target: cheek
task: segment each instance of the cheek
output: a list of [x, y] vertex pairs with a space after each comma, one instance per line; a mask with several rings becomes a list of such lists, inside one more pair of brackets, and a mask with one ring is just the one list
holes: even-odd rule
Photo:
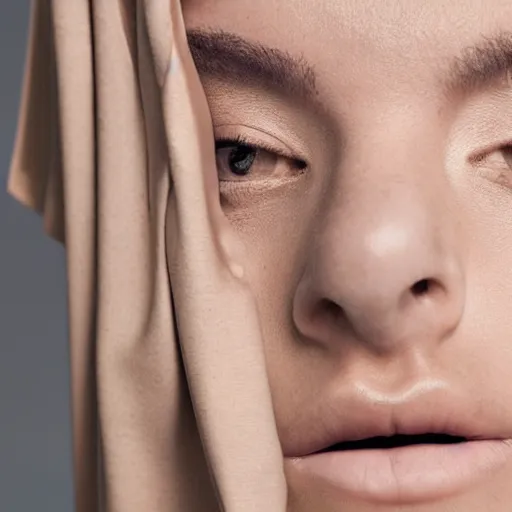
[[304, 192], [308, 183], [302, 183], [297, 186], [283, 187], [274, 190], [257, 192], [245, 191], [234, 197], [223, 200], [225, 215], [236, 233], [240, 238], [245, 249], [245, 271], [250, 286], [261, 309], [261, 320], [264, 325], [277, 316], [276, 309], [280, 311], [291, 303], [296, 285], [303, 271], [314, 228], [314, 200]]
[[481, 183], [477, 194], [474, 190], [464, 200], [464, 204], [468, 205], [466, 221], [470, 238], [466, 269], [467, 293], [465, 311], [460, 331], [450, 349], [459, 352], [459, 359], [466, 358], [470, 363], [464, 368], [468, 375], [468, 383], [474, 384], [477, 395], [482, 393], [476, 388], [479, 383], [483, 383], [494, 392], [492, 399], [503, 403], [503, 411], [510, 416], [508, 425], [512, 425], [512, 412], [509, 407], [512, 397], [512, 389], [507, 383], [512, 372], [512, 195], [508, 190], [502, 189], [491, 183]]
[[245, 248], [245, 272], [248, 283], [255, 297], [263, 336], [265, 353], [272, 395], [280, 417], [284, 413], [278, 391], [284, 392], [284, 403], [290, 403], [287, 382], [294, 382], [296, 386], [300, 383], [300, 374], [297, 376], [298, 363], [304, 359], [299, 353], [299, 346], [292, 322], [292, 306], [296, 288], [304, 270], [315, 229], [315, 221], [312, 208], [301, 191], [286, 192], [264, 200], [252, 201], [250, 205], [226, 213], [228, 219], [242, 241]]
[[283, 201], [278, 204], [273, 201], [260, 203], [254, 208], [239, 209], [235, 214], [227, 216], [241, 240], [245, 249], [245, 270], [248, 281], [257, 301], [262, 324], [283, 324], [286, 319], [285, 311], [289, 309], [296, 284], [301, 274], [306, 256], [308, 235], [308, 212], [298, 210], [296, 204], [291, 201]]
[[[467, 209], [469, 245], [467, 268], [468, 306], [476, 310], [470, 315], [474, 326], [485, 325], [490, 335], [500, 332], [512, 333], [512, 316], [511, 312], [512, 288], [512, 193], [504, 189], [499, 190], [498, 185], [490, 183], [482, 185], [478, 194], [473, 194], [465, 200], [465, 204], [470, 205]], [[500, 339], [493, 342], [500, 345]]]

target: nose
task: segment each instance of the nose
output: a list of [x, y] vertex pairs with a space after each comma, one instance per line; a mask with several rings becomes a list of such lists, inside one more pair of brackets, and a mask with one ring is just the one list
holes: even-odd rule
[[312, 239], [304, 272], [295, 292], [293, 307], [294, 322], [301, 335], [310, 341], [332, 347], [351, 341], [361, 344], [374, 353], [387, 353], [413, 347], [426, 349], [445, 340], [460, 322], [465, 302], [465, 284], [460, 243], [454, 211], [446, 194], [438, 193], [450, 185], [432, 179], [427, 180], [410, 179], [404, 176], [388, 180], [385, 188], [366, 183], [343, 183], [336, 189], [344, 191], [330, 201], [315, 225], [316, 233]]

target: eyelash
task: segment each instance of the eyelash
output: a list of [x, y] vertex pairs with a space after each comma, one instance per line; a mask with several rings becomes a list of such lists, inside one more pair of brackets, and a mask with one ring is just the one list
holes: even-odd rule
[[504, 144], [500, 147], [500, 150], [503, 151], [512, 151], [512, 140], [511, 142]]
[[[222, 149], [239, 146], [245, 146], [253, 150], [263, 150], [294, 162], [297, 166], [299, 170], [303, 170], [308, 167], [308, 163], [303, 159], [275, 147], [270, 144], [263, 142], [253, 142], [248, 138], [240, 134], [234, 137], [220, 137], [215, 139], [215, 151]], [[487, 155], [495, 151], [512, 151], [512, 141], [495, 147], [493, 150], [489, 149], [486, 153]], [[480, 165], [485, 159], [484, 153], [471, 159], [476, 163]]]
[[499, 144], [495, 144], [491, 146], [479, 151], [477, 154], [470, 157], [470, 162], [477, 164], [481, 164], [486, 161], [486, 158], [491, 154], [496, 153], [494, 152], [512, 151], [512, 141], [506, 142]]
[[308, 165], [306, 161], [289, 153], [275, 147], [270, 144], [263, 142], [254, 142], [240, 134], [235, 137], [220, 137], [215, 139], [215, 149], [216, 151], [227, 148], [239, 146], [245, 146], [253, 150], [262, 150], [292, 161], [296, 164], [299, 169], [305, 169]]

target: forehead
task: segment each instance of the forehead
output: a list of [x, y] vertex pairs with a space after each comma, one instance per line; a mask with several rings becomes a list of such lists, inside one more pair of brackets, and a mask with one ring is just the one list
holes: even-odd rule
[[[455, 29], [459, 36], [467, 36], [477, 31], [505, 25], [512, 19], [512, 3], [508, 0], [408, 0], [325, 0], [319, 2], [304, 0], [183, 0], [182, 4], [186, 17], [193, 22], [205, 21], [232, 28], [238, 26], [246, 31], [275, 40], [300, 42], [304, 34], [315, 34], [323, 39], [335, 40], [340, 36], [350, 39], [379, 39], [384, 45], [397, 44], [405, 37], [431, 38], [433, 28], [437, 36], [453, 37]], [[303, 34], [291, 31], [289, 27], [301, 28]]]
[[183, 5], [187, 27], [220, 29], [302, 57], [314, 65], [322, 86], [328, 91], [341, 86], [346, 88], [345, 93], [353, 86], [363, 93], [367, 87], [374, 93], [376, 88], [380, 88], [383, 94], [408, 88], [412, 91], [427, 92], [435, 75], [441, 72], [447, 61], [459, 56], [461, 51], [497, 34], [510, 31], [512, 27], [512, 2], [505, 0], [390, 0], [323, 0], [319, 2], [300, 0], [184, 0]]

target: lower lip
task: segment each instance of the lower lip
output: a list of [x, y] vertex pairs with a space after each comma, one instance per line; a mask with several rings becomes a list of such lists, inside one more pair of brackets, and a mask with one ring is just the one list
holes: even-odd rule
[[299, 458], [289, 459], [292, 464], [303, 476], [319, 479], [343, 493], [349, 493], [367, 501], [398, 504], [431, 501], [449, 496], [463, 491], [479, 481], [489, 477], [507, 463], [512, 457], [512, 445], [510, 441], [488, 440], [445, 445], [420, 445], [388, 449], [356, 450], [325, 452]]

